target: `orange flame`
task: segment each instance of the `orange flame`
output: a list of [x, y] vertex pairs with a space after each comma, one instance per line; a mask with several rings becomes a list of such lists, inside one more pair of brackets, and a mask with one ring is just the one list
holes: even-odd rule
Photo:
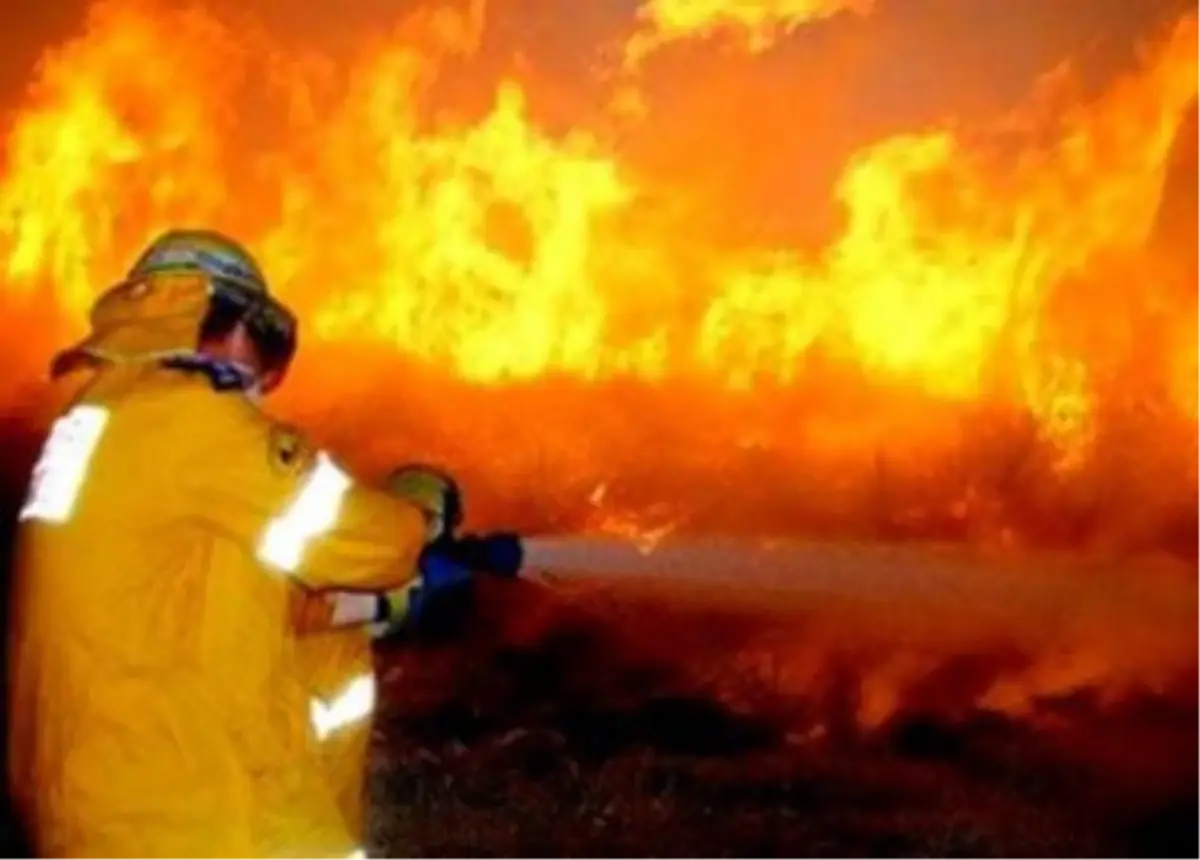
[[[615, 140], [582, 120], [564, 134], [538, 122], [528, 86], [515, 74], [498, 78], [490, 108], [477, 117], [434, 110], [445, 71], [478, 48], [484, 23], [479, 2], [464, 16], [444, 7], [413, 16], [343, 69], [215, 15], [109, 0], [93, 6], [84, 34], [47, 54], [5, 138], [0, 189], [0, 268], [10, 294], [50, 293], [78, 327], [95, 293], [115, 278], [149, 236], [170, 223], [203, 221], [236, 233], [259, 249], [279, 291], [301, 310], [320, 344], [373, 344], [477, 386], [554, 377], [589, 382], [625, 379], [723, 396], [782, 388], [821, 401], [851, 391], [903, 391], [902, 411], [995, 405], [1027, 416], [1063, 472], [1079, 472], [1096, 459], [1098, 425], [1125, 391], [1149, 392], [1153, 414], [1195, 424], [1196, 331], [1177, 322], [1194, 298], [1146, 249], [1177, 127], [1197, 95], [1197, 18], [1190, 13], [1125, 76], [1096, 97], [1081, 97], [1066, 69], [1047, 77], [1030, 101], [988, 128], [946, 125], [880, 140], [852, 156], [835, 188], [845, 219], [840, 233], [818, 252], [735, 239], [678, 187], [622, 158]], [[809, 21], [870, 6], [853, 0], [691, 3], [652, 0], [642, 7], [631, 51], [731, 29], [756, 51]], [[810, 413], [805, 446], [824, 433], [843, 448], [854, 444], [843, 422], [823, 429]], [[787, 429], [775, 424], [766, 441], [794, 463]], [[1180, 447], [1181, 462], [1194, 469], [1194, 455]]]

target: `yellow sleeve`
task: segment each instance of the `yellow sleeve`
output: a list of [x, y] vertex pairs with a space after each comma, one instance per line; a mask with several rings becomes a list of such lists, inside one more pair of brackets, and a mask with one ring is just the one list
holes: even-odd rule
[[204, 434], [215, 442], [203, 447], [202, 461], [188, 469], [190, 482], [201, 497], [200, 508], [209, 525], [236, 538], [265, 567], [313, 589], [384, 590], [401, 587], [414, 578], [418, 557], [427, 535], [427, 514], [414, 504], [357, 482], [325, 452], [312, 450], [297, 432], [269, 421], [245, 402], [225, 406], [225, 414], [216, 420], [218, 432]]

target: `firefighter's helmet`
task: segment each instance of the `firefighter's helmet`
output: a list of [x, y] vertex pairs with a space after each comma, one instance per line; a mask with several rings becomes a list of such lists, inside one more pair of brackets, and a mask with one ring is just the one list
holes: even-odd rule
[[297, 346], [297, 321], [291, 312], [270, 295], [264, 274], [252, 255], [240, 243], [214, 230], [174, 229], [161, 234], [141, 254], [125, 279], [100, 296], [90, 314], [92, 333], [86, 340], [56, 357], [51, 373], [59, 375], [82, 363], [152, 360], [195, 351], [203, 321], [216, 309], [244, 323], [259, 350], [266, 368], [283, 373], [290, 363]]
[[162, 234], [145, 249], [127, 275], [127, 281], [142, 280], [158, 274], [193, 272], [204, 274], [223, 289], [238, 289], [253, 295], [266, 296], [268, 292], [266, 280], [258, 264], [248, 250], [238, 242], [216, 231], [200, 229], [173, 229]]

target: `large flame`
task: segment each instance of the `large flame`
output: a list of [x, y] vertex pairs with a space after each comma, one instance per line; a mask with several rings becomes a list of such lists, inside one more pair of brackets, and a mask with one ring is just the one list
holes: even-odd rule
[[[209, 223], [233, 231], [259, 250], [279, 292], [304, 314], [308, 354], [347, 344], [402, 358], [405, 367], [475, 394], [425, 404], [425, 427], [461, 433], [460, 446], [425, 443], [427, 450], [469, 458], [499, 481], [568, 495], [586, 508], [600, 482], [629, 476], [634, 459], [678, 467], [658, 488], [674, 500], [700, 467], [745, 454], [798, 486], [814, 474], [862, 484], [868, 476], [938, 470], [949, 487], [935, 499], [904, 497], [904, 517], [939, 504], [957, 517], [979, 502], [978, 473], [955, 473], [967, 440], [1013, 426], [1021, 461], [1050, 463], [1038, 480], [1091, 498], [1116, 452], [1132, 448], [1160, 465], [1148, 494], [1159, 500], [1163, 481], [1194, 488], [1196, 399], [1195, 284], [1148, 244], [1177, 129], [1197, 95], [1197, 18], [1189, 12], [1104, 91], [1088, 94], [1064, 67], [1049, 75], [1025, 103], [987, 124], [947, 123], [876, 141], [853, 154], [835, 186], [842, 224], [823, 248], [756, 238], [720, 210], [729, 204], [624, 155], [610, 119], [580, 110], [566, 131], [536, 117], [536, 81], [518, 64], [483, 87], [456, 81], [484, 39], [483, 7], [423, 9], [340, 62], [294, 48], [246, 20], [137, 2], [94, 3], [82, 35], [46, 53], [5, 137], [0, 190], [0, 270], [9, 296], [50, 295], [72, 329], [81, 328], [89, 303], [157, 230], [177, 222]], [[622, 56], [643, 60], [637, 80], [653, 80], [649, 51], [728, 30], [759, 52], [806, 23], [845, 11], [870, 13], [867, 2], [650, 2], [643, 5]], [[342, 400], [375, 399], [386, 376], [309, 367], [290, 403], [335, 403], [318, 385], [337, 381]], [[534, 428], [488, 435], [456, 416], [465, 402], [495, 425], [515, 408], [546, 411]], [[596, 408], [572, 413], [560, 396], [560, 386], [595, 391], [604, 411], [642, 410], [616, 425], [598, 423]], [[498, 407], [488, 391], [549, 380], [541, 395], [526, 386]], [[634, 120], [668, 138], [651, 108]], [[643, 497], [630, 505], [645, 514], [664, 500]], [[826, 507], [850, 504], [829, 484]], [[653, 395], [634, 402], [620, 383]]]

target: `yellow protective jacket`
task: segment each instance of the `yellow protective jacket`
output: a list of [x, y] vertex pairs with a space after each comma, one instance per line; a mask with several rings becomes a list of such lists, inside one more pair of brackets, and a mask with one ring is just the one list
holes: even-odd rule
[[378, 589], [398, 587], [411, 579], [427, 528], [423, 513], [411, 504], [355, 483], [324, 454], [309, 450], [295, 434], [271, 423], [238, 393], [216, 393], [207, 377], [145, 364], [103, 368], [54, 424], [20, 515], [11, 647], [9, 785], [39, 853], [57, 856], [349, 856], [359, 848], [320, 763], [320, 747], [312, 719], [310, 677], [299, 664], [293, 602], [296, 588]]

